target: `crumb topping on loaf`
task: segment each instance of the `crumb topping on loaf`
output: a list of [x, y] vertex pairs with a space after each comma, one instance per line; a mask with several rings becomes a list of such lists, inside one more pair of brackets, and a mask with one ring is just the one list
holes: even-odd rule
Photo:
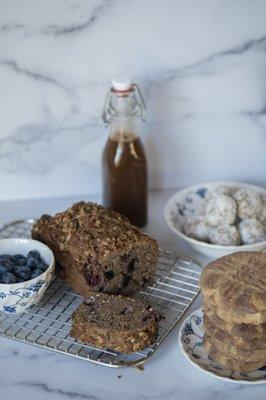
[[[75, 204], [64, 212], [59, 213], [52, 217], [45, 215], [41, 217], [40, 221], [43, 226], [46, 222], [48, 226], [52, 220], [53, 225], [60, 227], [61, 234], [57, 236], [60, 248], [63, 251], [67, 249], [72, 239], [76, 240], [81, 237], [85, 239], [83, 242], [82, 256], [86, 255], [92, 257], [103, 258], [107, 255], [111, 255], [114, 251], [119, 252], [126, 247], [130, 250], [138, 241], [150, 243], [157, 247], [156, 241], [144, 234], [136, 227], [131, 224], [127, 218], [109, 209], [95, 203], [85, 202], [80, 202]], [[33, 229], [33, 232], [38, 233], [38, 220]], [[80, 256], [76, 253], [76, 257]]]
[[78, 202], [64, 212], [59, 213], [54, 216], [44, 215], [34, 224], [32, 231], [32, 237], [47, 244], [53, 250], [57, 264], [57, 272], [71, 287], [84, 296], [91, 290], [104, 293], [129, 295], [153, 282], [158, 254], [158, 246], [156, 241], [131, 224], [128, 219], [118, 213], [94, 203]]

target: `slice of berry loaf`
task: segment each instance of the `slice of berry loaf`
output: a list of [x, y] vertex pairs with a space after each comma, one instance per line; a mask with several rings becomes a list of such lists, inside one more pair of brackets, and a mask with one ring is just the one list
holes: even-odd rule
[[110, 349], [128, 354], [143, 349], [153, 343], [157, 336], [159, 314], [148, 304], [139, 300], [119, 295], [109, 295], [101, 293], [93, 293], [87, 297], [84, 303], [79, 306], [72, 316], [72, 325], [71, 336], [87, 344], [97, 347]]
[[58, 266], [59, 275], [77, 292], [86, 297], [89, 291], [103, 292], [105, 293], [130, 295], [153, 281], [157, 261], [158, 247], [156, 241], [144, 234], [121, 215], [99, 205], [92, 203], [78, 202], [67, 210], [54, 216], [43, 215], [35, 224], [32, 230], [32, 237], [48, 245], [54, 253]]

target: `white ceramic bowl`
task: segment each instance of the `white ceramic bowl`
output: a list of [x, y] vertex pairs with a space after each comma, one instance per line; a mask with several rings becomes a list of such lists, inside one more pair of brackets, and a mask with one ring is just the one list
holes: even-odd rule
[[188, 236], [182, 232], [182, 226], [187, 218], [195, 215], [195, 210], [199, 208], [203, 203], [207, 193], [211, 190], [220, 185], [224, 185], [232, 188], [233, 189], [248, 188], [259, 193], [266, 195], [266, 189], [258, 186], [238, 182], [224, 181], [211, 182], [194, 185], [179, 191], [170, 198], [165, 207], [164, 212], [165, 218], [168, 225], [174, 233], [188, 243], [194, 249], [208, 257], [213, 259], [238, 251], [261, 251], [266, 250], [266, 241], [256, 243], [248, 245], [230, 246], [225, 246], [212, 244], [197, 240]]
[[23, 282], [11, 284], [4, 284], [0, 283], [0, 311], [9, 314], [19, 314], [24, 312], [31, 306], [40, 300], [51, 281], [53, 276], [55, 265], [54, 257], [52, 251], [44, 244], [38, 241], [30, 239], [12, 238], [0, 240], [0, 254], [20, 254], [27, 255], [28, 252], [32, 250], [38, 250], [42, 258], [48, 265], [47, 270], [37, 277], [33, 279]]

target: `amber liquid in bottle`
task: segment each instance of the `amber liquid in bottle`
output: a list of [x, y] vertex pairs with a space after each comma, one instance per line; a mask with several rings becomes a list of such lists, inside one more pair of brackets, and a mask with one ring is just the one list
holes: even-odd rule
[[103, 176], [103, 201], [105, 206], [108, 206], [124, 215], [128, 217], [131, 223], [139, 227], [145, 226], [147, 222], [147, 166], [145, 152], [140, 139], [137, 134], [129, 133], [113, 132], [108, 139], [103, 152], [102, 164]]

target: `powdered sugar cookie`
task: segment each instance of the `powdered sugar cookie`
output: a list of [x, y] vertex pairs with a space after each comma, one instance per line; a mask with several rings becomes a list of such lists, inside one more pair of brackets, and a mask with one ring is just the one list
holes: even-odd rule
[[206, 207], [205, 211], [206, 215], [206, 221], [211, 225], [215, 226], [221, 223], [226, 224], [233, 224], [236, 218], [236, 204], [233, 198], [232, 198], [227, 195], [221, 194], [217, 194], [219, 195], [214, 195], [209, 198], [206, 203]]
[[256, 218], [260, 213], [263, 207], [261, 195], [255, 192], [245, 188], [236, 191], [233, 196], [237, 204], [237, 209], [238, 217], [241, 219], [252, 218]]
[[228, 246], [233, 245], [239, 245], [241, 241], [240, 236], [239, 230], [234, 226], [226, 224], [220, 224], [219, 226], [211, 227], [209, 231], [209, 238], [211, 243], [216, 244]]
[[230, 195], [231, 193], [231, 189], [228, 187], [224, 185], [220, 185], [213, 188], [207, 193], [206, 200], [207, 200], [211, 197], [219, 195]]
[[262, 207], [260, 212], [258, 216], [258, 218], [263, 224], [266, 229], [266, 198], [265, 196], [262, 200]]
[[262, 223], [257, 219], [253, 218], [249, 218], [249, 219], [242, 220], [239, 225], [239, 228], [242, 241], [245, 244], [250, 244], [260, 242], [266, 239], [266, 234], [265, 229]]
[[186, 222], [184, 226], [184, 230], [185, 234], [193, 238], [203, 241], [208, 241], [209, 239], [209, 227], [203, 217], [196, 217], [192, 219], [191, 219]]

